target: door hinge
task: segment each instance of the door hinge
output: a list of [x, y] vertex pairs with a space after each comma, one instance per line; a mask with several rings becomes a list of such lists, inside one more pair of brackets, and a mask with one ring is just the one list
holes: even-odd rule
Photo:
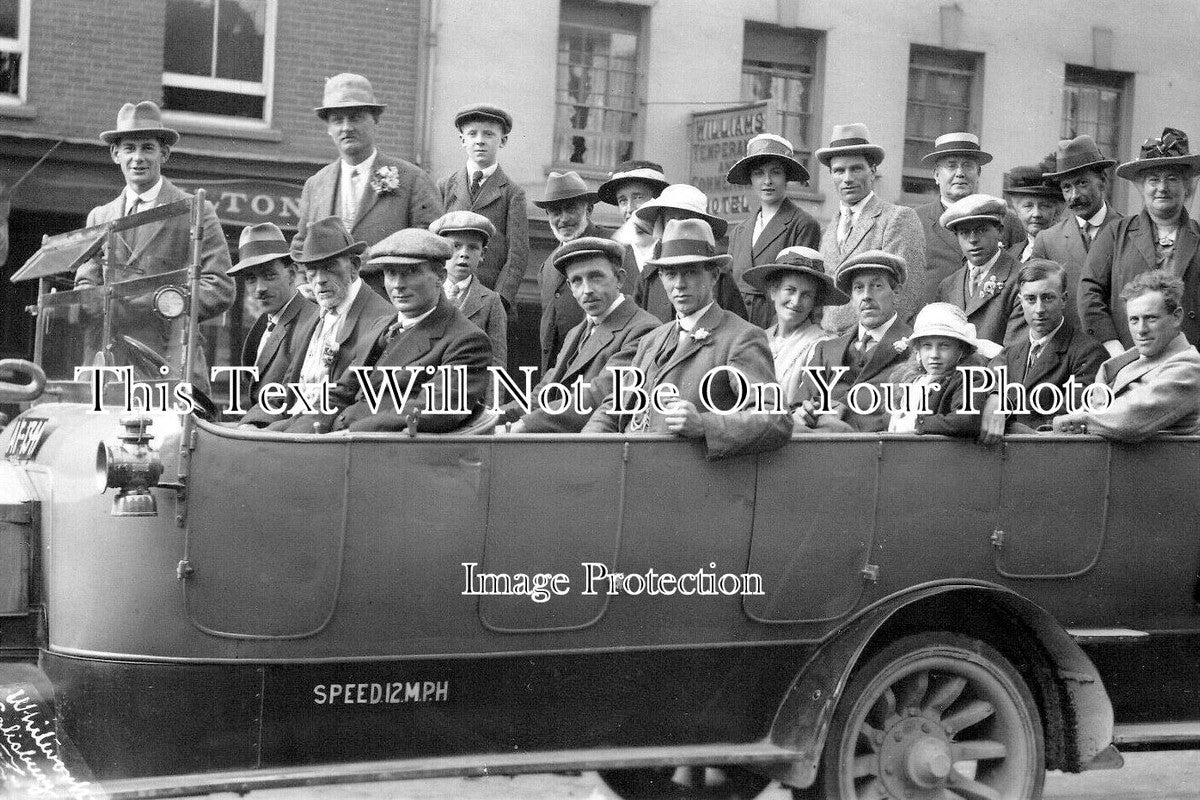
[[177, 578], [181, 581], [189, 577], [195, 572], [189, 560], [180, 560], [177, 565]]
[[999, 549], [1003, 547], [1005, 538], [1005, 531], [996, 528], [992, 533], [990, 539], [991, 543], [995, 548]]
[[874, 564], [868, 564], [861, 570], [861, 574], [864, 579], [873, 583], [878, 581], [879, 575], [879, 566]]

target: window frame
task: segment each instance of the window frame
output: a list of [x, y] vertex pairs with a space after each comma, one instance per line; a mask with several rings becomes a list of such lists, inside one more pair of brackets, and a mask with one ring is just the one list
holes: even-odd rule
[[[910, 142], [926, 140], [908, 134], [909, 109], [913, 105], [932, 105], [923, 99], [917, 100], [911, 96], [912, 73], [914, 68], [946, 74], [966, 75], [971, 78], [966, 108], [967, 116], [966, 131], [982, 137], [981, 130], [984, 73], [985, 61], [983, 53], [968, 50], [952, 49], [914, 43], [910, 45], [908, 65], [909, 87], [906, 87], [903, 145], [901, 156], [901, 192], [905, 202], [920, 204], [937, 197], [937, 188], [932, 176], [932, 168], [922, 164], [908, 164], [905, 157]], [[939, 67], [913, 63], [922, 54], [949, 59], [970, 60], [973, 66], [970, 70], [960, 67], [943, 66]], [[914, 192], [905, 187], [914, 182], [926, 187], [924, 191]], [[928, 150], [933, 151], [934, 140], [928, 140]], [[954, 131], [947, 130], [938, 135]]]
[[18, 16], [18, 34], [16, 38], [0, 37], [0, 51], [18, 53], [21, 57], [20, 77], [18, 83], [18, 91], [16, 95], [0, 93], [0, 105], [9, 106], [16, 106], [25, 105], [28, 101], [28, 89], [30, 66], [30, 50], [29, 46], [30, 30], [31, 0], [18, 0], [17, 10]]
[[[215, 123], [229, 127], [253, 129], [269, 128], [272, 122], [273, 112], [275, 51], [279, 0], [263, 0], [266, 4], [263, 40], [263, 77], [261, 83], [242, 80], [193, 75], [163, 70], [162, 83], [164, 90], [167, 86], [244, 95], [263, 98], [263, 113], [261, 118], [254, 118], [163, 108], [163, 118], [176, 123], [203, 126]], [[213, 24], [217, 25], [220, 0], [215, 0]], [[214, 32], [212, 47], [214, 64], [218, 42]]]
[[[1080, 64], [1064, 63], [1059, 126], [1060, 139], [1066, 139], [1084, 133], [1093, 136], [1105, 157], [1116, 159], [1119, 163], [1128, 158], [1133, 146], [1132, 125], [1132, 95], [1134, 74], [1113, 70], [1103, 70]], [[1079, 131], [1072, 135], [1067, 135], [1067, 97], [1069, 89], [1110, 90], [1118, 93], [1118, 108], [1115, 116], [1116, 144], [1110, 148], [1101, 142], [1098, 136], [1091, 129]], [[1110, 204], [1125, 201], [1127, 193], [1127, 182], [1109, 179], [1107, 197]], [[1095, 127], [1100, 128], [1098, 119]], [[1110, 149], [1114, 152], [1105, 152]]]

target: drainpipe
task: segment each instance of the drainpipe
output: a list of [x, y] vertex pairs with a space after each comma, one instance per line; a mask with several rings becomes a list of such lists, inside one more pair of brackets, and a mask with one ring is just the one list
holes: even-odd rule
[[419, 12], [419, 26], [417, 64], [417, 81], [418, 93], [414, 123], [415, 141], [415, 163], [426, 170], [430, 169], [430, 133], [435, 64], [437, 44], [437, 0], [421, 0]]

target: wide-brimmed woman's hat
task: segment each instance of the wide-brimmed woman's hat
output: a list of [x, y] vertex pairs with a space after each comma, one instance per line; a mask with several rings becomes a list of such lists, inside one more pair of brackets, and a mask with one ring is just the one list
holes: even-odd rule
[[1102, 171], [1116, 165], [1118, 161], [1103, 156], [1093, 138], [1089, 135], [1084, 134], [1071, 139], [1060, 140], [1056, 154], [1056, 167], [1054, 171], [1043, 173], [1043, 177], [1048, 178], [1061, 179], [1074, 172], [1086, 169], [1094, 169]]
[[569, 171], [564, 173], [554, 172], [549, 173], [544, 196], [542, 200], [534, 200], [533, 204], [539, 208], [546, 209], [570, 201], [581, 199], [593, 204], [598, 198], [596, 192], [592, 191], [581, 176], [576, 171]]
[[612, 205], [618, 205], [616, 191], [626, 183], [635, 182], [644, 183], [652, 188], [653, 196], [657, 197], [669, 185], [662, 166], [654, 162], [642, 160], [631, 160], [619, 164], [610, 174], [607, 180], [598, 187], [597, 194], [600, 201]]
[[923, 307], [914, 320], [912, 334], [907, 338], [911, 344], [925, 337], [939, 336], [956, 340], [970, 348], [970, 352], [977, 351], [986, 358], [992, 358], [1002, 350], [1001, 345], [978, 337], [975, 326], [968, 321], [964, 310], [950, 303], [934, 302]]
[[723, 267], [731, 262], [731, 256], [717, 253], [713, 232], [707, 221], [699, 219], [668, 220], [662, 237], [660, 255], [656, 258], [646, 261], [647, 265], [659, 266], [700, 265]]
[[329, 216], [301, 226], [292, 242], [291, 257], [296, 264], [306, 264], [324, 261], [344, 254], [361, 255], [368, 245], [362, 241], [355, 241], [346, 230], [341, 218], [337, 216]]
[[1139, 156], [1135, 160], [1121, 164], [1116, 170], [1117, 176], [1129, 180], [1134, 180], [1140, 172], [1150, 169], [1171, 166], [1179, 166], [1195, 171], [1200, 163], [1200, 154], [1190, 154], [1187, 134], [1178, 129], [1168, 127], [1163, 129], [1162, 136], [1148, 138], [1141, 146]]
[[746, 155], [736, 162], [727, 172], [727, 182], [737, 185], [750, 185], [752, 171], [766, 161], [775, 160], [783, 166], [788, 181], [807, 183], [810, 177], [806, 168], [795, 158], [794, 149], [790, 141], [775, 134], [763, 133], [755, 136], [747, 142]]
[[707, 212], [708, 198], [701, 190], [688, 184], [671, 184], [664, 189], [658, 197], [646, 202], [634, 212], [634, 216], [652, 227], [664, 208], [685, 211], [690, 217], [706, 221], [711, 228], [713, 235], [718, 238], [725, 235], [728, 225], [726, 221]]
[[825, 272], [823, 259], [818, 251], [804, 246], [794, 246], [782, 249], [772, 263], [756, 266], [749, 269], [742, 276], [745, 281], [765, 294], [773, 277], [783, 273], [794, 273], [810, 277], [816, 281], [818, 288], [815, 305], [819, 306], [832, 305], [840, 305], [849, 302], [850, 297], [837, 288], [833, 276]]
[[938, 159], [951, 156], [965, 156], [975, 159], [981, 167], [992, 161], [994, 156], [982, 150], [978, 136], [967, 132], [952, 132], [936, 138], [933, 151], [922, 156], [920, 160], [926, 164], [935, 165]]
[[323, 96], [322, 105], [314, 109], [317, 115], [324, 119], [330, 111], [337, 109], [358, 108], [366, 108], [372, 110], [377, 114], [382, 113], [386, 106], [377, 102], [370, 81], [362, 75], [350, 73], [341, 73], [326, 80]]
[[280, 228], [273, 223], [265, 222], [244, 228], [239, 239], [238, 253], [239, 261], [226, 271], [229, 276], [237, 275], [251, 267], [279, 259], [289, 260], [289, 245]]
[[1040, 197], [1052, 200], [1063, 201], [1063, 197], [1061, 187], [1057, 180], [1045, 176], [1043, 165], [1025, 165], [1014, 167], [1004, 175], [1003, 184], [1003, 193], [1007, 195], [1034, 197]]
[[850, 123], [852, 124], [834, 125], [829, 146], [816, 150], [815, 156], [819, 162], [828, 167], [834, 157], [845, 155], [863, 155], [870, 165], [878, 165], [884, 160], [885, 152], [883, 148], [870, 142], [870, 132], [864, 123]]
[[126, 102], [118, 112], [116, 128], [101, 133], [100, 138], [109, 145], [114, 144], [124, 137], [157, 137], [167, 148], [172, 146], [179, 140], [179, 132], [163, 126], [160, 107], [152, 101], [142, 101], [136, 104]]

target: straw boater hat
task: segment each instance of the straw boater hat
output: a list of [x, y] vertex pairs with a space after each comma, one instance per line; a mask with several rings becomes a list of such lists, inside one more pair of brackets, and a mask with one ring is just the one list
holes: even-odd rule
[[158, 105], [150, 101], [142, 101], [136, 104], [126, 102], [118, 112], [116, 128], [101, 133], [100, 138], [109, 145], [115, 144], [124, 137], [133, 137], [152, 136], [158, 138], [166, 147], [171, 147], [178, 141], [179, 135], [177, 131], [163, 126], [161, 111]]
[[708, 198], [701, 190], [688, 184], [673, 184], [666, 187], [659, 196], [645, 203], [634, 212], [634, 216], [652, 227], [661, 213], [661, 209], [667, 208], [687, 212], [693, 217], [707, 222], [715, 237], [719, 238], [725, 235], [728, 225], [726, 221], [707, 212]]
[[1040, 164], [1038, 165], [1018, 166], [1014, 167], [1004, 175], [1003, 184], [1003, 191], [1004, 195], [1041, 197], [1059, 201], [1063, 200], [1060, 184], [1053, 178], [1045, 177], [1044, 168], [1052, 165]]
[[833, 126], [829, 147], [819, 148], [814, 154], [819, 162], [828, 167], [834, 157], [844, 155], [863, 155], [870, 165], [878, 165], [884, 160], [885, 152], [882, 147], [870, 143], [870, 135], [867, 126], [861, 122]]
[[700, 265], [720, 268], [730, 264], [731, 256], [717, 253], [713, 232], [708, 222], [702, 219], [668, 220], [662, 239], [660, 255], [654, 259], [648, 260], [645, 264], [656, 266]]
[[990, 221], [1003, 228], [1007, 212], [1007, 207], [1003, 200], [986, 194], [973, 194], [958, 200], [945, 209], [939, 219], [939, 223], [950, 231], [956, 226], [970, 221], [981, 220]]
[[534, 200], [533, 204], [539, 208], [546, 209], [576, 199], [583, 199], [589, 203], [594, 203], [598, 198], [596, 192], [592, 191], [580, 175], [574, 171], [569, 171], [564, 173], [550, 172], [547, 181], [545, 194], [542, 200]]
[[300, 229], [292, 240], [291, 259], [298, 264], [307, 264], [323, 261], [346, 254], [358, 256], [366, 249], [366, 242], [355, 241], [346, 230], [341, 218], [337, 216], [329, 216], [311, 223]]
[[423, 228], [406, 228], [390, 234], [369, 249], [367, 263], [372, 269], [366, 271], [374, 272], [389, 266], [429, 263], [442, 267], [453, 254], [452, 246], [445, 238]]
[[465, 210], [457, 210], [446, 213], [429, 225], [429, 229], [432, 233], [444, 237], [454, 233], [472, 232], [481, 236], [485, 245], [497, 233], [494, 224], [486, 217], [480, 214]]
[[496, 105], [488, 103], [476, 103], [461, 107], [454, 115], [454, 126], [459, 129], [464, 123], [474, 120], [480, 120], [498, 123], [502, 129], [503, 135], [507, 136], [512, 131], [513, 123], [511, 113]]
[[289, 262], [289, 245], [279, 227], [269, 221], [244, 228], [240, 235], [238, 251], [239, 260], [226, 273], [232, 277], [252, 267], [279, 259]]
[[322, 105], [314, 109], [318, 116], [325, 119], [329, 111], [337, 109], [358, 108], [372, 109], [377, 115], [382, 113], [386, 106], [377, 102], [371, 84], [368, 79], [360, 75], [351, 73], [342, 73], [327, 79], [325, 84]]
[[1117, 164], [1116, 159], [1104, 158], [1092, 137], [1088, 135], [1081, 135], [1072, 139], [1060, 140], [1056, 155], [1056, 170], [1042, 174], [1044, 178], [1061, 179], [1074, 172], [1087, 169], [1105, 170]]
[[795, 158], [794, 149], [790, 141], [780, 136], [769, 133], [761, 133], [747, 141], [746, 154], [730, 168], [727, 174], [727, 182], [737, 185], [749, 185], [751, 172], [765, 161], [774, 160], [780, 163], [784, 168], [788, 181], [807, 183], [810, 177], [806, 168]]
[[662, 166], [654, 162], [639, 160], [633, 160], [620, 163], [610, 174], [607, 180], [598, 187], [597, 192], [600, 201], [612, 205], [618, 205], [616, 193], [619, 188], [628, 182], [638, 182], [650, 185], [656, 198], [668, 185]]
[[624, 246], [611, 239], [587, 236], [575, 239], [558, 247], [551, 255], [551, 262], [555, 269], [564, 274], [568, 265], [577, 259], [595, 256], [599, 256], [607, 259], [613, 266], [614, 272], [620, 268], [624, 255]]
[[968, 321], [964, 310], [950, 303], [942, 302], [933, 302], [923, 307], [913, 322], [913, 331], [906, 340], [911, 344], [922, 338], [936, 336], [954, 339], [969, 347], [969, 353], [977, 351], [990, 360], [1003, 349], [999, 345], [988, 340], [978, 338], [975, 326]]
[[921, 162], [935, 166], [939, 159], [950, 156], [967, 156], [973, 158], [982, 166], [992, 161], [992, 155], [982, 150], [978, 136], [967, 132], [955, 132], [936, 137], [933, 151], [921, 157]]
[[818, 286], [818, 290], [815, 305], [819, 306], [832, 305], [841, 305], [848, 302], [850, 298], [836, 287], [833, 277], [825, 272], [823, 259], [820, 253], [814, 249], [802, 246], [793, 246], [780, 250], [773, 263], [752, 267], [743, 274], [744, 280], [765, 294], [773, 276], [783, 273], [796, 273], [815, 279]]
[[851, 281], [854, 273], [866, 270], [881, 270], [891, 273], [897, 282], [902, 285], [906, 281], [907, 271], [907, 265], [905, 259], [900, 256], [880, 250], [867, 250], [846, 260], [837, 271], [835, 280], [837, 288], [849, 296]]
[[1190, 154], [1188, 137], [1183, 131], [1168, 127], [1163, 129], [1162, 136], [1149, 138], [1142, 144], [1138, 158], [1132, 161], [1121, 164], [1116, 170], [1117, 176], [1129, 180], [1135, 180], [1138, 174], [1144, 170], [1170, 166], [1178, 166], [1186, 168], [1194, 172], [1200, 164], [1200, 154]]

